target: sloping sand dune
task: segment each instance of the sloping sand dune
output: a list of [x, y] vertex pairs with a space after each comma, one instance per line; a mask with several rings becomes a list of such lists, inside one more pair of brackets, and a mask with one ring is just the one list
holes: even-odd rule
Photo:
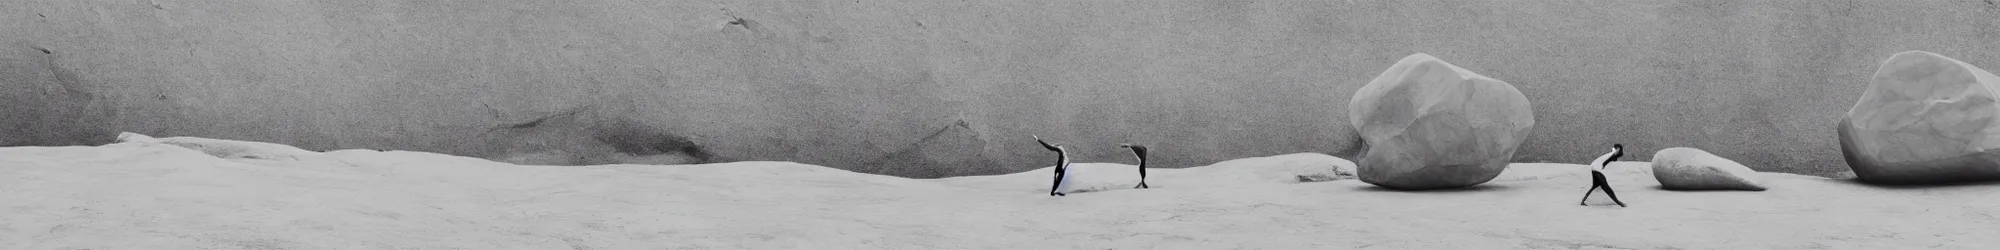
[[1137, 179], [1131, 165], [1102, 163], [1078, 164], [1086, 182], [1105, 188], [1058, 197], [1047, 197], [1049, 169], [1006, 175], [924, 179], [896, 178], [786, 162], [748, 162], [696, 165], [521, 166], [447, 155], [405, 151], [341, 150], [303, 160], [225, 159], [166, 144], [123, 143], [94, 147], [0, 147], [0, 244], [0, 249], [719, 249], [1492, 249], [1889, 249], [1922, 248], [1975, 249], [2000, 245], [2000, 185], [1979, 185], [1918, 188], [1881, 188], [1810, 176], [1763, 173], [1769, 192], [1680, 192], [1660, 190], [1642, 162], [1621, 162], [1612, 167], [1613, 184], [1629, 207], [1576, 205], [1590, 179], [1582, 164], [1515, 163], [1499, 179], [1466, 191], [1394, 192], [1351, 180], [1300, 183], [1288, 176], [1327, 169], [1347, 161], [1313, 153], [1236, 160], [1205, 167], [1149, 170], [1151, 189], [1128, 189]]

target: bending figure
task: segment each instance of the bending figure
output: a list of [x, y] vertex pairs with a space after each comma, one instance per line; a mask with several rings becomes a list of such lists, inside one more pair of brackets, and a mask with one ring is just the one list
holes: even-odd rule
[[1622, 156], [1622, 144], [1613, 144], [1611, 152], [1597, 158], [1591, 163], [1593, 183], [1591, 187], [1584, 196], [1584, 201], [1580, 201], [1580, 205], [1588, 206], [1586, 202], [1590, 194], [1597, 189], [1603, 189], [1609, 197], [1621, 207], [1627, 206], [1616, 197], [1615, 193], [1611, 187], [1602, 171], [1607, 168], [1609, 163], [1614, 162]]

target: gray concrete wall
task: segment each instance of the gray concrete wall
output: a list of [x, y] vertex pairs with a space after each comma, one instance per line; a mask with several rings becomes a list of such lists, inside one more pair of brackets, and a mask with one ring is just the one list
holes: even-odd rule
[[[0, 145], [69, 145], [108, 143], [117, 131], [277, 142], [318, 150], [357, 148], [419, 150], [494, 158], [534, 151], [681, 152], [711, 161], [785, 160], [912, 177], [996, 174], [1047, 166], [1053, 158], [1028, 139], [1031, 134], [1076, 147], [1081, 161], [1129, 161], [1116, 142], [1152, 144], [1161, 167], [1196, 166], [1233, 158], [1301, 152], [1348, 153], [1356, 147], [1344, 110], [1353, 90], [1403, 56], [1421, 51], [1519, 87], [1534, 104], [1538, 124], [1517, 162], [1584, 162], [1610, 143], [1625, 143], [1641, 161], [1660, 148], [1698, 147], [1762, 170], [1829, 175], [1843, 170], [1833, 126], [1861, 92], [1876, 63], [1897, 51], [1929, 50], [1991, 69], [2000, 68], [2000, 7], [1986, 1], [1725, 1], [820, 1], [649, 1], [121, 0], [117, 1], [9, 0], [0, 11]], [[618, 161], [579, 156], [577, 162]]]

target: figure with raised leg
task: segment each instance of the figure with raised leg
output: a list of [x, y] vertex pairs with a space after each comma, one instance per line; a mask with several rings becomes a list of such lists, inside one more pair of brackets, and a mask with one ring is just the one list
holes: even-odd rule
[[1052, 196], [1066, 196], [1066, 193], [1063, 192], [1068, 183], [1068, 175], [1067, 171], [1070, 163], [1069, 157], [1067, 155], [1066, 148], [1058, 144], [1051, 144], [1044, 141], [1037, 136], [1034, 136], [1037, 142], [1049, 150], [1056, 152], [1058, 157], [1055, 167], [1055, 176], [1050, 194]]
[[1128, 144], [1120, 144], [1120, 148], [1127, 148], [1132, 151], [1138, 162], [1138, 171], [1140, 178], [1139, 184], [1134, 188], [1143, 189], [1149, 188], [1145, 181], [1146, 177], [1146, 160], [1147, 148], [1143, 146], [1131, 144], [1127, 143]]
[[1615, 193], [1608, 183], [1607, 179], [1602, 171], [1606, 169], [1610, 163], [1614, 162], [1623, 155], [1622, 144], [1614, 144], [1610, 152], [1597, 158], [1591, 162], [1593, 183], [1584, 196], [1584, 201], [1580, 201], [1580, 205], [1587, 206], [1588, 199], [1593, 192], [1598, 189], [1602, 188], [1610, 198], [1621, 207], [1627, 206], [1616, 197]]

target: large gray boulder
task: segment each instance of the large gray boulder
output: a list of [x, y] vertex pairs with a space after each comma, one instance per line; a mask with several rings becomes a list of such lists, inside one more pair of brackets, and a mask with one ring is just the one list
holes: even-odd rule
[[1652, 174], [1664, 189], [1675, 190], [1738, 190], [1763, 191], [1767, 189], [1756, 178], [1756, 171], [1734, 161], [1699, 149], [1684, 147], [1675, 147], [1658, 151], [1652, 158]]
[[1840, 123], [1837, 134], [1846, 160], [1859, 181], [1886, 184], [1932, 184], [1969, 181], [2000, 180], [2000, 120], [2000, 104], [1996, 104], [1995, 90], [2000, 78], [1989, 72], [1961, 61], [1925, 51], [1909, 51], [1896, 54], [1885, 60], [1871, 79], [1869, 87]]
[[1503, 171], [1535, 122], [1529, 101], [1519, 90], [1503, 81], [1492, 79], [1453, 65], [1426, 54], [1418, 53], [1404, 58], [1357, 91], [1350, 102], [1350, 120], [1368, 146], [1358, 165], [1359, 179], [1370, 184], [1392, 189], [1415, 190], [1469, 187], [1491, 180]]

